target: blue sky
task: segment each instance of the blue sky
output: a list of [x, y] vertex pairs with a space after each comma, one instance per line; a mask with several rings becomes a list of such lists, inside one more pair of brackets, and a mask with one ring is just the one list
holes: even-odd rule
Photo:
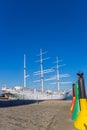
[[44, 55], [44, 57], [51, 57], [49, 60], [44, 62], [44, 66], [48, 68], [52, 67], [52, 65], [54, 66], [53, 62], [55, 61], [57, 55], [59, 59], [63, 59], [66, 66], [60, 69], [62, 70], [59, 70], [65, 73], [69, 73], [71, 76], [68, 80], [75, 82], [77, 81], [77, 72], [81, 71], [84, 72], [85, 82], [86, 86], [87, 84], [87, 59], [86, 55], [87, 49], [87, 1], [85, 0], [65, 0], [31, 0], [33, 1], [27, 0], [1, 0], [0, 3], [0, 86], [2, 86], [2, 84], [6, 84], [7, 86], [22, 85], [23, 85], [23, 56], [25, 52], [27, 59], [27, 73], [29, 73], [31, 77], [27, 79], [27, 85], [29, 86], [33, 86], [32, 82], [34, 78], [32, 75], [33, 72], [39, 70], [39, 63], [34, 62], [40, 58], [36, 56], [38, 55], [41, 47], [43, 51], [48, 51], [48, 54]]

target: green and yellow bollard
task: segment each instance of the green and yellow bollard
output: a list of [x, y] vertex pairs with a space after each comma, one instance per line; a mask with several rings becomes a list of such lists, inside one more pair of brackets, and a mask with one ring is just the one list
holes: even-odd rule
[[87, 130], [87, 104], [86, 95], [84, 82], [83, 73], [79, 73], [78, 76], [78, 80], [79, 90], [80, 104], [80, 111], [78, 116], [75, 122], [74, 123], [75, 128], [77, 128], [79, 130]]
[[75, 88], [75, 93], [76, 101], [74, 106], [74, 110], [72, 116], [72, 120], [74, 120], [74, 122], [77, 118], [80, 111], [79, 96], [78, 85], [77, 83], [74, 88]]

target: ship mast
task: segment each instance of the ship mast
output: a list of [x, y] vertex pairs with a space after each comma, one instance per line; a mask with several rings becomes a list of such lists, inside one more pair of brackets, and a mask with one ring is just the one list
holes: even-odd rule
[[56, 65], [57, 63], [56, 70], [57, 76], [56, 74], [57, 82], [57, 88], [59, 92], [60, 88], [60, 82], [59, 71], [58, 60], [58, 56], [56, 59]]
[[60, 78], [70, 77], [69, 76], [68, 74], [60, 74], [59, 71], [59, 67], [64, 66], [65, 66], [65, 64], [59, 65], [59, 61], [60, 62], [63, 60], [58, 60], [58, 57], [56, 57], [56, 63], [55, 61], [56, 65], [55, 69], [56, 71], [56, 76], [53, 77], [48, 79], [49, 80], [55, 80], [56, 78], [56, 82], [52, 82], [51, 84], [57, 84], [57, 91], [60, 91], [60, 84], [63, 83], [61, 84], [72, 83], [70, 82], [60, 82]]
[[60, 90], [60, 84], [65, 84], [70, 83], [72, 82], [60, 82], [60, 78], [63, 78], [71, 76], [68, 74], [60, 74], [59, 71], [59, 67], [65, 66], [65, 64], [59, 65], [57, 64], [63, 60], [61, 60], [59, 61], [57, 56], [56, 61], [56, 74], [57, 84], [57, 88], [59, 92]]
[[41, 91], [44, 92], [44, 75], [43, 66], [42, 53], [42, 49], [40, 49], [40, 69], [41, 81]]
[[26, 86], [27, 82], [26, 81], [27, 77], [28, 77], [30, 76], [26, 74], [26, 55], [24, 53], [24, 89], [26, 89]]
[[24, 53], [24, 87], [26, 90], [26, 55]]
[[40, 54], [37, 56], [40, 56], [40, 60], [35, 62], [39, 62], [40, 64], [40, 71], [38, 71], [34, 72], [34, 76], [39, 75], [40, 75], [40, 80], [36, 80], [33, 82], [41, 82], [41, 91], [43, 94], [44, 90], [44, 81], [45, 81], [49, 80], [47, 79], [44, 80], [44, 74], [53, 72], [55, 70], [51, 69], [48, 69], [44, 70], [43, 67], [43, 61], [47, 60], [51, 57], [48, 57], [44, 59], [43, 58], [43, 54], [46, 54], [48, 52], [42, 52], [42, 49], [40, 49]]

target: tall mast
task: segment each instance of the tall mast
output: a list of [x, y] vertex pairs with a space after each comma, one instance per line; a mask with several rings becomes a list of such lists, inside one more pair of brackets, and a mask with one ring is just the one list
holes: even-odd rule
[[[47, 60], [51, 57], [48, 57], [44, 59], [43, 58], [43, 54], [46, 54], [48, 52], [43, 52], [41, 48], [40, 50], [40, 54], [37, 56], [40, 56], [40, 60], [35, 62], [39, 62], [40, 64], [40, 71], [38, 71], [34, 72], [34, 75], [40, 75], [40, 80], [36, 80], [33, 82], [41, 82], [41, 92], [44, 92], [44, 74], [53, 72], [55, 70], [51, 69], [48, 69], [44, 70], [43, 67], [43, 61]], [[48, 81], [50, 79], [45, 79], [45, 81]]]
[[58, 56], [56, 59], [56, 65], [57, 63], [56, 70], [57, 76], [56, 74], [57, 82], [57, 88], [59, 92], [60, 88], [60, 82], [59, 71], [58, 60]]
[[59, 71], [59, 67], [65, 66], [65, 64], [59, 65], [59, 61], [60, 62], [63, 60], [59, 60], [57, 56], [56, 58], [56, 62], [53, 63], [56, 63], [56, 67], [52, 67], [55, 68], [56, 72], [56, 75], [52, 77], [47, 79], [47, 81], [54, 80], [56, 80], [56, 82], [52, 82], [51, 84], [57, 84], [57, 91], [60, 91], [60, 84], [65, 84], [70, 83], [72, 82], [61, 82], [60, 79], [61, 78], [69, 77], [69, 74], [60, 74]]
[[43, 93], [44, 89], [44, 75], [43, 66], [42, 53], [42, 49], [40, 49], [40, 69], [41, 81], [41, 90]]
[[65, 66], [65, 64], [59, 65], [57, 64], [62, 61], [62, 60], [59, 61], [57, 56], [56, 61], [56, 65], [57, 63], [56, 70], [56, 72], [57, 76], [56, 74], [57, 84], [57, 88], [59, 92], [60, 90], [60, 83], [63, 84], [72, 83], [70, 82], [60, 82], [60, 78], [63, 78], [71, 76], [68, 74], [60, 74], [59, 71], [59, 67]]
[[24, 53], [24, 88], [26, 88], [26, 55]]

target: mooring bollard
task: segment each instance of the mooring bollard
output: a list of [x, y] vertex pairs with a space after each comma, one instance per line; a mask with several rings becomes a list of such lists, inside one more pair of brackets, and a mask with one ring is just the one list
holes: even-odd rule
[[79, 129], [80, 130], [87, 130], [87, 104], [86, 95], [84, 82], [83, 73], [79, 73], [78, 75], [78, 79], [79, 91], [80, 105], [80, 111], [78, 116], [75, 122], [74, 123], [75, 128]]
[[77, 118], [80, 111], [79, 96], [78, 85], [77, 83], [74, 88], [75, 88], [75, 95], [76, 99], [74, 107], [74, 110], [72, 116], [72, 120], [74, 120], [74, 122]]
[[72, 84], [72, 101], [70, 109], [70, 110], [73, 114], [74, 109], [75, 101], [76, 103], [75, 91], [75, 84]]

